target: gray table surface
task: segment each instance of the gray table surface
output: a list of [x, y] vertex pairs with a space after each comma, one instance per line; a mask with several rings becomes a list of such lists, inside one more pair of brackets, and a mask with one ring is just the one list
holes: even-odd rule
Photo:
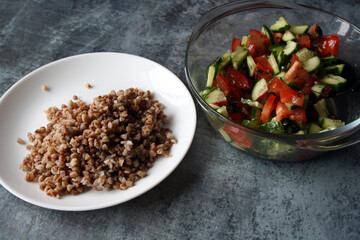
[[[65, 212], [46, 209], [32, 205], [14, 196], [0, 185], [0, 239], [215, 239], [360, 239], [360, 161], [360, 145], [323, 155], [314, 160], [302, 163], [284, 163], [267, 161], [254, 158], [240, 152], [225, 144], [210, 126], [197, 105], [197, 129], [191, 148], [182, 162], [172, 174], [156, 187], [135, 199], [122, 204], [104, 209], [84, 212]], [[186, 45], [195, 22], [204, 12], [227, 1], [195, 1], [191, 0], [159, 1], [154, 0], [138, 1], [94, 1], [0, 0], [0, 96], [23, 76], [42, 65], [61, 58], [82, 53], [105, 51], [124, 52], [142, 56], [158, 62], [170, 70], [185, 82], [183, 67]], [[360, 26], [359, 0], [340, 1], [330, 0], [302, 0], [297, 2], [331, 11]]]

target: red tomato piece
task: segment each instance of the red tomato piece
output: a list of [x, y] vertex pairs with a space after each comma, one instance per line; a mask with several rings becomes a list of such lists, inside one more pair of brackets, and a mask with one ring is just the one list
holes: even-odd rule
[[303, 106], [304, 98], [304, 94], [295, 90], [291, 89], [285, 89], [280, 91], [280, 101], [283, 103], [289, 103], [293, 104], [297, 106]]
[[231, 120], [232, 120], [241, 124], [244, 118], [245, 117], [241, 114], [243, 113], [237, 112], [233, 112], [235, 113], [228, 113], [229, 116]]
[[303, 87], [304, 83], [309, 76], [309, 74], [306, 70], [302, 69], [302, 63], [301, 65], [300, 61], [295, 61], [293, 64], [284, 76], [285, 79], [290, 82], [293, 83], [300, 89]]
[[267, 42], [265, 38], [259, 37], [249, 37], [251, 38], [248, 38], [246, 45], [247, 44], [249, 54], [254, 58], [267, 54], [269, 51]]
[[322, 91], [321, 95], [323, 98], [327, 98], [329, 95], [332, 89], [330, 86], [326, 85], [325, 85], [324, 89]]
[[226, 78], [229, 82], [230, 86], [234, 87], [237, 89], [242, 89], [247, 90], [251, 88], [252, 86], [252, 81], [243, 75], [243, 74], [232, 67], [228, 67], [226, 71]]
[[237, 106], [239, 109], [239, 110], [242, 114], [244, 118], [245, 119], [249, 120], [251, 119], [251, 115], [250, 111], [245, 105], [240, 102], [239, 103], [238, 101]]
[[273, 35], [274, 43], [276, 44], [280, 44], [282, 41], [283, 33], [279, 32], [274, 32]]
[[282, 120], [284, 118], [288, 118], [290, 116], [291, 112], [285, 104], [279, 101], [278, 100], [276, 107], [276, 119], [278, 120]]
[[307, 34], [303, 34], [301, 35], [297, 35], [297, 40], [300, 45], [300, 48], [309, 48], [311, 47], [311, 43], [310, 36]]
[[249, 136], [247, 136], [246, 132], [245, 132], [241, 130], [237, 127], [230, 124], [226, 124], [223, 128], [224, 131], [229, 134], [233, 141], [240, 147], [248, 148], [251, 147], [253, 141], [252, 140]]
[[233, 38], [232, 43], [232, 52], [234, 52], [239, 45], [240, 47], [242, 42], [241, 39], [237, 38]]
[[316, 82], [317, 78], [315, 74], [311, 74], [313, 75], [309, 75], [309, 76], [304, 82], [304, 84], [300, 91], [305, 95], [309, 95], [311, 93], [311, 89], [315, 84], [315, 80]]
[[227, 100], [223, 101], [212, 103], [220, 107], [226, 105], [227, 106], [228, 105], [228, 101]]
[[218, 87], [224, 94], [226, 96], [230, 95], [231, 93], [231, 87], [228, 81], [222, 74], [218, 73], [216, 76], [215, 80], [213, 84], [214, 87]]
[[289, 119], [297, 122], [305, 122], [307, 121], [306, 114], [305, 110], [301, 107], [302, 108], [297, 108], [293, 110], [291, 110], [291, 115], [290, 113]]
[[257, 81], [261, 79], [261, 78], [265, 78], [267, 80], [265, 81], [270, 81], [272, 78], [273, 74], [269, 73], [268, 70], [269, 69], [264, 68], [261, 64], [257, 63], [256, 65], [255, 72], [255, 80], [257, 80]]
[[276, 97], [276, 96], [272, 94], [271, 94], [267, 100], [265, 104], [261, 113], [261, 117], [260, 118], [263, 123], [264, 123], [270, 118], [272, 111], [275, 109], [276, 105], [276, 101], [275, 103]]
[[339, 36], [337, 35], [325, 35], [321, 37], [319, 45], [317, 47], [317, 52], [320, 57], [326, 57], [330, 55], [334, 56], [338, 56], [339, 46]]
[[309, 36], [311, 41], [311, 45], [315, 45], [318, 44], [322, 36], [322, 32], [320, 28], [317, 24], [315, 24], [311, 26], [308, 31]]
[[295, 61], [299, 61], [300, 63], [300, 61], [297, 55], [295, 54], [293, 54], [290, 61], [290, 68], [294, 63]]
[[264, 68], [267, 73], [273, 74], [273, 69], [271, 65], [268, 61], [266, 57], [262, 56], [255, 58], [254, 61], [259, 64]]
[[262, 37], [263, 34], [259, 31], [257, 30], [252, 29], [249, 31], [249, 35], [251, 35], [253, 37]]
[[274, 93], [278, 96], [280, 95], [280, 91], [286, 89], [291, 89], [290, 87], [281, 80], [279, 78], [275, 77], [271, 82], [272, 83], [270, 83], [268, 88], [269, 88], [268, 92], [270, 92]]

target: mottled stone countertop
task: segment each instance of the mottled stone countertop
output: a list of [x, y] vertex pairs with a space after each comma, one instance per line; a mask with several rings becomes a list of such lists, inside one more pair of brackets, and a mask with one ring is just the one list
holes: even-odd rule
[[[80, 212], [65, 212], [47, 209], [32, 205], [16, 197], [0, 185], [0, 239], [335, 239], [360, 239], [360, 144], [333, 152], [303, 163], [286, 163], [266, 161], [251, 157], [227, 145], [214, 131], [197, 105], [198, 124], [192, 146], [183, 161], [173, 173], [157, 186], [139, 197], [119, 205], [99, 210]], [[206, 11], [227, 1], [200, 1], [186, 0], [162, 1], [150, 0], [142, 1], [58, 0], [0, 0], [0, 96], [26, 74], [45, 64], [64, 57], [84, 53], [105, 51], [130, 53], [154, 60], [170, 70], [185, 82], [184, 59], [187, 42], [195, 22]], [[297, 2], [334, 12], [360, 27], [359, 0], [338, 1], [334, 0], [302, 0]], [[198, 151], [206, 147], [208, 151]]]

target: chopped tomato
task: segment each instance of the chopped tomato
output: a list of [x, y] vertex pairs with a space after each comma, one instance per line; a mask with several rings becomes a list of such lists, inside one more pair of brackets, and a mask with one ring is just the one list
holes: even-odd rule
[[299, 62], [301, 61], [295, 61], [293, 64], [284, 76], [285, 79], [290, 82], [295, 84], [297, 87], [301, 89], [303, 87], [305, 80], [309, 77], [309, 73], [306, 70], [302, 69], [302, 64]]
[[249, 37], [246, 43], [247, 45], [249, 54], [254, 58], [267, 54], [269, 52], [268, 47], [267, 41], [265, 38], [261, 37]]
[[267, 69], [260, 64], [258, 63], [256, 64], [255, 73], [255, 80], [257, 80], [257, 81], [261, 79], [262, 78], [266, 79], [266, 81], [270, 81], [272, 77], [272, 74], [268, 72], [268, 69]]
[[266, 57], [262, 56], [255, 58], [254, 61], [259, 64], [262, 65], [267, 73], [269, 73], [273, 74], [273, 69], [271, 65], [267, 59]]
[[251, 35], [253, 37], [262, 37], [262, 33], [261, 32], [257, 30], [252, 29], [249, 31], [249, 35]]
[[240, 47], [242, 42], [241, 39], [237, 38], [233, 38], [232, 43], [232, 52], [234, 52], [239, 45]]
[[292, 56], [290, 62], [290, 68], [294, 63], [295, 61], [299, 61], [300, 63], [300, 61], [297, 55], [296, 54], [292, 54]]
[[332, 89], [330, 86], [326, 85], [325, 85], [324, 89], [322, 91], [321, 95], [323, 98], [327, 98], [329, 95]]
[[278, 100], [276, 107], [276, 119], [278, 120], [282, 120], [284, 118], [288, 118], [290, 116], [291, 112], [287, 106], [283, 103], [279, 101]]
[[311, 93], [311, 89], [315, 84], [315, 82], [317, 79], [316, 75], [312, 75], [314, 74], [310, 75], [309, 76], [304, 82], [304, 84], [300, 91], [305, 95], [309, 95]]
[[308, 31], [309, 36], [311, 41], [311, 45], [315, 45], [318, 44], [320, 39], [321, 39], [322, 35], [322, 31], [320, 27], [316, 24], [315, 24], [311, 26]]
[[247, 90], [251, 88], [252, 86], [252, 81], [243, 75], [243, 74], [232, 67], [228, 67], [226, 71], [226, 78], [229, 82], [230, 86], [234, 87], [238, 89], [242, 89]]
[[228, 113], [229, 116], [231, 120], [236, 121], [234, 122], [242, 123], [242, 122], [244, 118], [243, 114], [239, 112], [234, 112], [236, 113]]
[[276, 94], [278, 96], [280, 95], [280, 91], [284, 89], [291, 89], [290, 87], [281, 80], [279, 78], [275, 77], [271, 82], [272, 83], [270, 83], [268, 88], [269, 88], [268, 92], [272, 92]]
[[276, 101], [275, 103], [276, 97], [276, 96], [272, 94], [271, 93], [265, 104], [261, 113], [261, 117], [260, 118], [263, 123], [264, 123], [270, 118], [272, 111], [275, 109], [276, 105]]
[[299, 108], [297, 108], [293, 110], [291, 110], [291, 115], [290, 113], [289, 119], [297, 122], [306, 122], [306, 114], [305, 110], [301, 107]]
[[276, 44], [280, 44], [282, 41], [283, 33], [279, 32], [274, 32], [273, 35], [274, 43]]
[[251, 147], [252, 143], [252, 139], [243, 131], [241, 130], [237, 127], [230, 124], [226, 124], [223, 128], [224, 131], [229, 134], [232, 139], [238, 146], [247, 148]]
[[245, 105], [240, 102], [238, 102], [237, 105], [237, 107], [240, 112], [243, 116], [243, 118], [249, 120], [251, 119], [251, 115], [250, 111]]
[[224, 101], [223, 101], [212, 103], [220, 107], [226, 105], [228, 105], [228, 101], [226, 100]]
[[297, 106], [303, 106], [304, 98], [304, 94], [295, 90], [291, 89], [284, 89], [280, 91], [280, 101], [283, 103], [289, 103], [293, 104]]
[[218, 73], [216, 76], [213, 86], [220, 89], [223, 92], [225, 96], [227, 96], [231, 94], [231, 87], [228, 81], [222, 74]]
[[300, 45], [300, 48], [310, 48], [311, 46], [310, 36], [307, 34], [303, 34], [301, 35], [297, 35], [297, 40]]
[[321, 37], [319, 45], [317, 47], [317, 52], [320, 57], [326, 57], [330, 55], [333, 56], [338, 56], [339, 46], [339, 36], [337, 35], [323, 35], [325, 36]]

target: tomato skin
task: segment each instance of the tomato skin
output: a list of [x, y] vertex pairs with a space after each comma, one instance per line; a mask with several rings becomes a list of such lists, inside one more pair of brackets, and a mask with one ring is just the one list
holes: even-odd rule
[[237, 127], [230, 124], [226, 124], [223, 128], [224, 131], [229, 134], [232, 139], [238, 146], [242, 147], [247, 148], [251, 147], [253, 141], [245, 132], [241, 130]]
[[315, 84], [317, 79], [316, 75], [312, 74], [313, 75], [309, 75], [309, 77], [304, 81], [304, 85], [303, 86], [300, 90], [300, 92], [301, 92], [305, 95], [309, 95], [311, 93], [311, 89]]
[[274, 43], [276, 44], [280, 44], [282, 41], [283, 33], [279, 32], [274, 32], [273, 35]]
[[305, 122], [307, 121], [306, 114], [305, 110], [302, 108], [297, 108], [293, 110], [291, 110], [291, 115], [290, 113], [289, 119], [297, 122]]
[[322, 57], [326, 57], [330, 55], [333, 56], [338, 56], [339, 46], [339, 36], [337, 35], [325, 35], [321, 37], [320, 42], [316, 49], [319, 56]]
[[300, 61], [297, 55], [296, 54], [292, 54], [292, 56], [290, 62], [290, 68], [294, 63], [295, 61], [299, 61], [300, 63]]
[[246, 77], [239, 71], [235, 69], [232, 67], [228, 67], [225, 74], [226, 78], [231, 86], [237, 89], [242, 89], [247, 90], [251, 88], [252, 86], [252, 81]]
[[262, 56], [258, 57], [254, 59], [255, 63], [260, 64], [265, 70], [265, 72], [272, 74], [273, 74], [273, 69], [271, 65], [268, 61], [266, 57]]
[[275, 108], [276, 106], [276, 101], [275, 103], [276, 97], [276, 96], [272, 94], [271, 93], [265, 104], [262, 110], [260, 119], [264, 124], [270, 117], [272, 112]]
[[285, 104], [279, 101], [278, 100], [276, 107], [276, 119], [278, 120], [282, 120], [284, 118], [288, 118], [290, 116], [291, 112]]
[[244, 119], [250, 120], [251, 118], [251, 113], [249, 109], [243, 104], [240, 102], [238, 102], [237, 105], [237, 107], [243, 116]]
[[232, 52], [234, 52], [239, 45], [240, 47], [242, 42], [241, 39], [237, 38], [234, 37], [232, 41]]
[[216, 76], [215, 80], [213, 84], [213, 87], [218, 88], [223, 92], [226, 97], [232, 93], [230, 84], [229, 83], [227, 79], [222, 74], [218, 73]]
[[279, 78], [275, 77], [271, 82], [272, 83], [270, 83], [268, 88], [269, 88], [268, 92], [270, 92], [274, 93], [278, 96], [280, 96], [280, 91], [286, 89], [291, 89], [290, 87], [281, 80]]
[[265, 38], [261, 37], [249, 37], [246, 44], [248, 48], [248, 53], [254, 58], [267, 54], [269, 51], [267, 42]]
[[300, 44], [300, 48], [309, 48], [311, 47], [311, 43], [310, 36], [307, 34], [301, 34], [303, 35], [298, 35], [296, 36], [297, 38], [298, 43]]
[[254, 76], [256, 81], [258, 81], [262, 78], [266, 78], [265, 79], [267, 82], [271, 80], [272, 78], [272, 74], [268, 72], [268, 69], [264, 68], [261, 64], [257, 63], [256, 65], [255, 72], [255, 76]]
[[280, 91], [280, 101], [283, 103], [289, 103], [293, 104], [297, 106], [303, 106], [304, 100], [304, 94], [295, 90], [291, 89], [285, 89]]
[[292, 83], [293, 83], [300, 89], [303, 87], [304, 83], [309, 76], [309, 74], [306, 70], [302, 69], [302, 63], [301, 65], [300, 61], [295, 61], [293, 64], [284, 76], [286, 80]]
[[322, 36], [322, 31], [320, 27], [316, 24], [315, 24], [311, 26], [308, 31], [309, 36], [311, 41], [311, 45], [317, 45], [319, 42]]
[[233, 113], [228, 113], [228, 114], [230, 118], [230, 119], [236, 122], [241, 124], [244, 118], [244, 117], [240, 112], [237, 112]]

